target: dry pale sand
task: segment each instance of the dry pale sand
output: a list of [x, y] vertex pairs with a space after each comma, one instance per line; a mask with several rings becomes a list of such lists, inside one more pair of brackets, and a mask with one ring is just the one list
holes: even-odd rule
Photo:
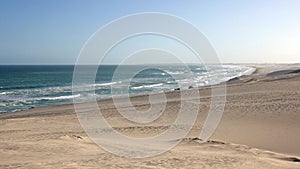
[[[300, 168], [300, 80], [300, 75], [297, 70], [298, 65], [293, 65], [293, 71], [281, 71], [291, 69], [291, 65], [269, 66], [256, 65], [259, 69], [255, 74], [230, 81], [227, 85], [227, 99], [222, 121], [214, 134], [208, 142], [202, 144], [198, 142], [196, 138], [199, 134], [211, 102], [209, 87], [199, 89], [201, 96], [201, 102], [194, 103], [200, 106], [200, 116], [189, 134], [179, 145], [167, 152], [158, 156], [142, 159], [132, 159], [116, 156], [101, 149], [87, 137], [79, 123], [72, 104], [36, 108], [20, 112], [0, 114], [0, 168], [210, 168], [265, 169]], [[99, 102], [103, 115], [115, 130], [129, 136], [136, 137], [152, 136], [162, 132], [174, 121], [180, 105], [180, 91], [167, 93], [168, 102], [166, 109], [160, 118], [148, 124], [140, 125], [129, 121], [121, 117], [110, 100], [103, 100]], [[137, 96], [130, 99], [137, 108], [142, 111], [149, 109], [148, 96]]]

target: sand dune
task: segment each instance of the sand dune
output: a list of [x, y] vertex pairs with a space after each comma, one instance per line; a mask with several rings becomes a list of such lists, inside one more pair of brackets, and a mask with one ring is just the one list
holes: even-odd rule
[[[96, 145], [85, 133], [79, 123], [72, 104], [43, 107], [12, 113], [5, 113], [0, 115], [0, 168], [208, 168], [267, 169], [296, 169], [300, 168], [300, 138], [299, 134], [300, 124], [300, 75], [295, 68], [291, 69], [286, 65], [274, 70], [269, 67], [257, 66], [258, 70], [254, 75], [237, 78], [229, 82], [227, 86], [227, 99], [225, 109], [221, 123], [209, 141], [205, 143], [200, 143], [198, 137], [209, 108], [211, 99], [210, 95], [211, 89], [207, 87], [191, 90], [199, 90], [201, 95], [201, 103], [191, 99], [191, 103], [199, 105], [201, 115], [186, 138], [181, 138], [182, 142], [170, 151], [154, 157], [142, 159], [131, 159], [114, 155], [105, 151]], [[132, 137], [145, 137], [154, 136], [166, 130], [174, 121], [180, 105], [180, 90], [167, 93], [168, 103], [165, 111], [161, 117], [153, 122], [144, 125], [131, 122], [121, 116], [115, 108], [111, 100], [103, 100], [99, 102], [103, 115], [116, 131]], [[148, 95], [131, 97], [132, 102], [140, 112], [149, 109]], [[112, 129], [102, 129], [110, 133]]]

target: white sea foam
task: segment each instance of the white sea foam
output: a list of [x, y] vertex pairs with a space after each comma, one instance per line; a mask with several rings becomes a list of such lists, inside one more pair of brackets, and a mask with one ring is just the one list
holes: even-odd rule
[[38, 100], [62, 100], [76, 98], [76, 97], [80, 97], [80, 94], [76, 94], [76, 95], [61, 96], [53, 97], [47, 97], [35, 98]]
[[164, 85], [163, 83], [158, 83], [158, 84], [144, 85], [133, 87], [130, 88], [132, 89], [137, 89], [148, 88], [152, 88]]
[[122, 82], [120, 81], [118, 82], [110, 82], [104, 83], [94, 84], [94, 86], [108, 86], [112, 85], [119, 84]]
[[[235, 65], [225, 65], [223, 66], [193, 67], [194, 72], [194, 76], [183, 76], [187, 73], [186, 68], [174, 67], [169, 67], [163, 72], [154, 72], [151, 74], [144, 74], [144, 75], [135, 77], [130, 83], [132, 85], [129, 89], [133, 89], [130, 94], [139, 94], [147, 92], [158, 92], [171, 90], [178, 87], [186, 89], [190, 86], [196, 87], [201, 86], [215, 85], [239, 76], [248, 75], [252, 74], [256, 70], [255, 68]], [[17, 88], [13, 90], [6, 90], [1, 89], [0, 96], [0, 111], [11, 111], [44, 105], [64, 103], [74, 98], [104, 98], [113, 97], [109, 92], [109, 87], [112, 86], [118, 88], [126, 84], [131, 79], [120, 79], [120, 81], [112, 82], [99, 82], [95, 84], [82, 84], [72, 87], [72, 85], [66, 86], [52, 86], [37, 88]], [[166, 75], [173, 75], [177, 74], [176, 79], [164, 77], [152, 76], [157, 74]], [[72, 89], [75, 89], [76, 94], [72, 95]]]
[[0, 92], [0, 95], [6, 95], [13, 94], [15, 92]]

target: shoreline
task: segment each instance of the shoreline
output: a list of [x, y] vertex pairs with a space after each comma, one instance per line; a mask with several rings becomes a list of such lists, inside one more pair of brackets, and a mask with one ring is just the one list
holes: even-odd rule
[[[193, 89], [201, 89], [213, 86], [218, 86], [225, 83], [225, 84], [233, 79], [238, 78], [242, 76], [249, 76], [256, 72], [257, 70], [255, 66], [243, 65], [244, 66], [250, 69], [248, 70], [241, 75], [236, 77], [233, 77], [227, 80], [228, 81], [221, 82], [217, 84], [201, 86], [190, 86], [187, 88], [177, 88], [166, 90], [167, 91], [151, 92], [141, 93], [129, 95], [130, 99], [132, 97], [146, 96], [153, 95], [161, 93], [166, 93], [173, 92], [177, 90], [183, 91]], [[37, 108], [41, 108], [51, 106], [67, 105], [72, 104], [75, 102], [73, 101], [66, 101], [68, 102], [50, 104], [48, 105], [37, 106], [33, 106], [29, 108], [17, 110], [2, 112], [0, 112], [0, 116], [2, 114], [12, 113], [16, 113], [33, 109]], [[114, 97], [108, 97], [106, 98], [96, 98], [97, 102], [104, 100], [108, 100], [113, 98]], [[225, 64], [222, 66], [238, 66], [238, 64]], [[116, 96], [115, 98], [120, 98], [125, 97], [127, 96]], [[29, 66], [31, 65], [27, 65], [25, 66]], [[59, 66], [63, 66], [65, 65], [61, 65]], [[69, 65], [67, 66], [71, 66], [73, 65]], [[192, 64], [191, 64], [189, 65], [194, 65]], [[73, 66], [75, 66], [74, 64]], [[72, 96], [71, 94], [70, 96]]]
[[[294, 65], [280, 65], [261, 66], [251, 65], [258, 68], [253, 74], [233, 79], [226, 83], [227, 91], [227, 99], [222, 119], [217, 129], [214, 133], [209, 142], [201, 144], [196, 141], [205, 120], [211, 99], [209, 86], [190, 89], [199, 91], [201, 102], [194, 104], [199, 104], [201, 113], [190, 132], [177, 147], [168, 152], [153, 158], [141, 160], [129, 159], [115, 156], [103, 150], [92, 142], [83, 131], [79, 123], [72, 103], [59, 105], [44, 106], [17, 112], [0, 114], [0, 155], [4, 160], [0, 164], [0, 168], [19, 166], [23, 168], [60, 168], [64, 167], [87, 168], [120, 168], [124, 166], [124, 168], [151, 168], [151, 164], [156, 164], [160, 163], [163, 168], [185, 167], [194, 168], [198, 166], [220, 168], [269, 168], [273, 169], [286, 168], [300, 168], [300, 152], [299, 146], [300, 140], [299, 132], [300, 108], [300, 73], [296, 73], [300, 68], [300, 64]], [[99, 100], [100, 109], [107, 121], [119, 132], [125, 135], [136, 137], [152, 136], [163, 132], [174, 120], [174, 116], [180, 105], [180, 91], [165, 92], [168, 100], [166, 109], [161, 118], [144, 125], [140, 125], [130, 122], [122, 117], [115, 108], [111, 99]], [[146, 94], [137, 96], [129, 97], [133, 104], [138, 110], [145, 111], [150, 107], [148, 98]]]
[[[255, 70], [250, 73], [252, 74], [247, 75], [243, 75], [236, 77], [230, 79], [224, 82], [219, 83], [219, 84], [203, 86], [196, 87], [192, 86], [193, 87], [192, 89], [200, 90], [209, 88], [215, 86], [220, 86], [221, 84], [230, 85], [238, 84], [239, 83], [236, 79], [242, 78], [246, 76], [246, 77], [257, 76], [265, 76], [269, 73], [271, 73], [277, 70], [275, 67], [275, 69], [269, 68], [271, 67], [279, 65], [283, 66], [285, 67], [278, 70], [284, 69], [293, 70], [294, 70], [298, 67], [300, 67], [300, 63], [290, 64], [240, 64], [229, 63], [223, 65], [235, 66], [242, 65], [250, 68], [254, 68]], [[59, 106], [69, 105], [73, 105], [75, 103], [73, 101], [69, 102], [65, 102], [60, 104], [54, 104], [41, 106], [33, 107], [26, 109], [4, 112], [0, 112], [0, 120], [2, 117], [1, 115], [8, 114], [18, 113], [31, 110], [33, 109], [42, 108], [49, 108]], [[168, 91], [157, 92], [149, 93], [145, 93], [130, 95], [129, 98], [140, 97], [146, 97], [152, 94], [165, 93], [170, 93], [176, 91], [176, 89], [171, 89]], [[98, 102], [110, 100], [113, 98], [111, 97], [107, 98], [99, 98], [95, 100]], [[188, 90], [192, 90], [190, 89], [180, 89], [180, 91]], [[115, 98], [121, 98], [125, 96], [123, 96], [118, 96]], [[291, 66], [296, 66], [291, 68]], [[67, 66], [71, 66], [73, 65], [69, 65]]]

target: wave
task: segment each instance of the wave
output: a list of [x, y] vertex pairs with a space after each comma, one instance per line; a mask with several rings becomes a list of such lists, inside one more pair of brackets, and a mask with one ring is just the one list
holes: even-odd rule
[[[119, 81], [111, 82], [99, 82], [95, 84], [85, 84], [83, 83], [76, 86], [72, 86], [72, 83], [61, 83], [62, 86], [47, 86], [41, 85], [31, 86], [24, 84], [24, 87], [7, 86], [9, 87], [4, 86], [0, 87], [0, 112], [10, 112], [16, 110], [39, 106], [64, 103], [69, 101], [74, 98], [84, 99], [92, 97], [99, 98], [107, 98], [112, 97], [110, 90], [110, 86], [119, 87], [124, 87], [123, 84], [129, 81], [132, 86], [130, 86], [131, 91], [130, 95], [139, 94], [143, 94], [149, 92], [169, 91], [175, 88], [187, 89], [190, 86], [196, 87], [214, 85], [222, 83], [239, 76], [248, 75], [252, 74], [256, 69], [252, 67], [239, 66], [235, 65], [226, 65], [222, 66], [218, 65], [219, 66], [212, 66], [207, 69], [204, 67], [192, 67], [191, 69], [195, 76], [183, 76], [187, 73], [186, 69], [180, 68], [181, 67], [168, 68], [162, 72], [152, 72], [146, 73], [132, 79], [123, 79]], [[180, 76], [174, 76], [175, 78], [166, 77], [167, 74], [171, 75], [177, 74]], [[94, 93], [94, 95], [89, 95], [90, 93]], [[162, 76], [156, 76], [158, 75], [164, 75]], [[94, 88], [96, 92], [93, 92]], [[74, 90], [77, 93], [73, 93]]]
[[45, 97], [37, 98], [34, 100], [62, 100], [71, 99], [75, 98], [80, 97], [80, 94], [76, 94], [76, 95], [61, 96], [53, 97]]
[[0, 95], [7, 95], [15, 93], [16, 92], [0, 92]]
[[24, 105], [35, 103], [36, 101], [49, 100], [63, 100], [76, 98], [82, 96], [79, 94], [75, 94], [77, 95], [67, 95], [63, 96], [47, 97], [43, 97], [27, 98], [15, 98], [10, 100], [6, 100], [6, 102], [0, 102], [0, 106], [13, 106], [17, 104]]
[[158, 83], [158, 84], [144, 85], [132, 87], [129, 88], [134, 89], [138, 89], [147, 88], [151, 88], [161, 86], [165, 84], [163, 83]]
[[177, 74], [183, 74], [187, 72], [183, 71], [168, 71], [170, 70], [166, 71], [167, 73], [171, 75], [174, 74], [174, 75]]
[[109, 86], [119, 84], [122, 82], [120, 81], [118, 82], [109, 82], [105, 83], [93, 84], [93, 86]]
[[12, 107], [21, 106], [33, 104], [37, 101], [33, 100], [30, 100], [20, 99], [19, 100], [15, 100], [0, 102], [0, 107]]
[[20, 89], [33, 89], [45, 87], [46, 86], [40, 85], [36, 85], [38, 86], [18, 86], [4, 87], [2, 85], [1, 90], [5, 90]]
[[[120, 84], [122, 82], [108, 82], [106, 83], [102, 83], [77, 86], [68, 86], [50, 87], [32, 88], [20, 87], [17, 89], [13, 91], [6, 91], [0, 92], [0, 97], [9, 97], [8, 99], [14, 99], [10, 97], [16, 97], [17, 99], [19, 95], [22, 99], [25, 95], [30, 96], [34, 95], [36, 97], [50, 95], [61, 95], [64, 93], [65, 95], [73, 93], [72, 92], [72, 88], [77, 92], [83, 92], [90, 91], [94, 89], [93, 86], [97, 90], [102, 89], [103, 87]], [[43, 100], [52, 100], [67, 99], [72, 96], [62, 96], [58, 97], [44, 97]], [[12, 88], [11, 86], [9, 90], [12, 90], [13, 86]]]
[[151, 74], [156, 75], [166, 75], [166, 73], [164, 72], [154, 72]]
[[253, 67], [249, 67], [249, 69], [245, 71], [244, 71], [242, 75], [249, 75], [253, 74], [256, 70], [257, 69]]

